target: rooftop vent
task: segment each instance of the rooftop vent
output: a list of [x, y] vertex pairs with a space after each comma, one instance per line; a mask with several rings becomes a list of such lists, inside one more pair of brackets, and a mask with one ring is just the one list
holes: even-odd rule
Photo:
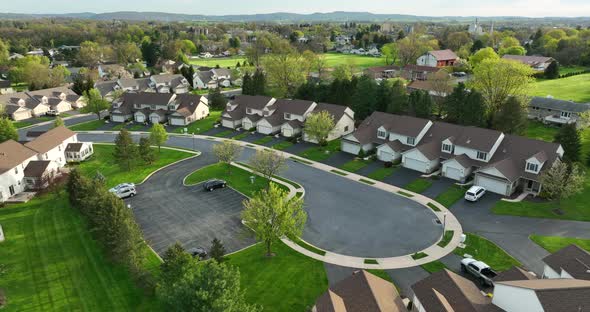
[[469, 139], [465, 142], [468, 144], [470, 144], [471, 143], [471, 139]]

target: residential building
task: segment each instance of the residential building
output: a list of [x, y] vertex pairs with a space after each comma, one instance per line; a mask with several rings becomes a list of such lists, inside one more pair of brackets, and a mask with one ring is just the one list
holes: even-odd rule
[[563, 148], [558, 144], [503, 133], [495, 130], [463, 126], [413, 117], [376, 112], [363, 121], [355, 132], [342, 138], [341, 150], [356, 155], [362, 150], [366, 153], [375, 150], [378, 160], [389, 162], [400, 161], [404, 167], [427, 174], [438, 171], [441, 176], [463, 182], [473, 177], [474, 184], [485, 187], [488, 191], [508, 196], [519, 190], [538, 194], [541, 190], [540, 178], [542, 173], [563, 157]]
[[580, 118], [581, 114], [590, 110], [590, 103], [577, 103], [570, 101], [561, 100], [548, 97], [533, 97], [528, 104], [528, 118], [538, 120], [548, 124], [553, 124], [560, 125], [574, 123], [581, 127]]
[[84, 99], [66, 87], [58, 87], [54, 88], [32, 91], [21, 92], [3, 95], [0, 95], [0, 105], [4, 106], [6, 112], [12, 119], [16, 121], [44, 115], [50, 110], [54, 110], [59, 112], [63, 112], [78, 108], [85, 106]]
[[107, 79], [109, 80], [113, 79], [126, 78], [133, 78], [133, 75], [128, 71], [126, 69], [123, 65], [117, 64], [102, 64], [98, 66], [98, 76], [103, 79]]
[[172, 93], [181, 94], [188, 93], [190, 85], [184, 76], [176, 74], [164, 74], [160, 75], [155, 75], [145, 78], [122, 78], [115, 80], [97, 82], [94, 87], [101, 93], [102, 97], [111, 100], [114, 92], [120, 90], [127, 92], [135, 92]]
[[215, 68], [196, 72], [193, 76], [193, 89], [205, 89], [221, 87], [230, 87], [232, 84], [231, 78], [232, 80], [231, 70], [223, 68]]
[[407, 80], [427, 80], [429, 75], [436, 73], [440, 70], [438, 67], [425, 66], [409, 64], [403, 67], [401, 77]]
[[417, 65], [422, 66], [436, 67], [440, 67], [453, 66], [458, 59], [459, 59], [457, 55], [450, 49], [440, 50], [429, 51], [424, 54], [417, 59]]
[[401, 69], [399, 66], [393, 65], [387, 65], [389, 66], [370, 67], [366, 69], [364, 73], [368, 76], [374, 79], [386, 79], [398, 77], [401, 75]]
[[547, 278], [551, 279], [558, 278], [571, 278], [590, 281], [590, 253], [576, 245], [572, 244], [544, 258], [543, 261], [545, 263], [543, 275], [543, 278]]
[[50, 130], [38, 136], [31, 141], [24, 144], [11, 140], [0, 143], [0, 202], [4, 202], [11, 197], [27, 190], [35, 190], [44, 187], [47, 182], [47, 179], [59, 173], [59, 169], [63, 167], [69, 161], [81, 161], [67, 155], [66, 151], [76, 149], [75, 146], [80, 145], [79, 151], [85, 152], [84, 159], [88, 158], [93, 153], [92, 143], [86, 142], [79, 142], [76, 133], [62, 126]]
[[313, 312], [402, 312], [407, 310], [398, 292], [393, 284], [364, 270], [354, 272], [353, 274], [332, 286], [323, 294], [317, 299], [316, 303], [311, 310]]
[[188, 94], [158, 93], [154, 93], [140, 92], [136, 93], [126, 92], [118, 99], [113, 102], [111, 110], [111, 120], [114, 122], [124, 122], [131, 120], [140, 123], [166, 123], [176, 126], [184, 126], [189, 124], [194, 121], [202, 119], [209, 115], [209, 109], [207, 97], [203, 96]]
[[160, 75], [156, 75], [150, 76], [151, 86], [153, 88], [159, 93], [174, 93], [179, 94], [188, 93], [190, 85], [184, 76], [177, 74], [164, 74]]
[[354, 131], [354, 112], [348, 107], [324, 103], [316, 103], [311, 101], [284, 99], [275, 99], [270, 97], [241, 95], [228, 103], [222, 115], [222, 126], [234, 129], [240, 128], [247, 129], [256, 129], [257, 132], [264, 134], [275, 134], [279, 133], [283, 136], [288, 137], [303, 135], [303, 140], [312, 142], [313, 140], [304, 134], [304, 126], [307, 116], [312, 113], [316, 113], [320, 111], [326, 111], [330, 113], [334, 120], [335, 126], [329, 135], [328, 140], [333, 140]]
[[482, 25], [479, 23], [478, 18], [476, 18], [474, 23], [469, 25], [468, 30], [469, 33], [474, 36], [479, 36], [484, 34], [484, 31]]
[[11, 85], [11, 81], [7, 80], [4, 80], [0, 79], [0, 95], [14, 93], [14, 90]]
[[502, 56], [503, 59], [514, 60], [530, 66], [533, 69], [537, 71], [545, 71], [550, 64], [556, 60], [551, 57], [540, 56], [536, 56], [508, 55], [508, 54]]

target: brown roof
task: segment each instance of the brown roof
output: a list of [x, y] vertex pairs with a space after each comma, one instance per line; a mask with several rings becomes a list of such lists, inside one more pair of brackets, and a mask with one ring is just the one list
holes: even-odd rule
[[458, 59], [458, 57], [452, 50], [448, 49], [444, 50], [439, 50], [429, 51], [430, 54], [434, 56], [437, 60], [437, 61], [454, 60]]
[[456, 145], [485, 152], [489, 152], [502, 134], [502, 132], [495, 130], [483, 128], [473, 127], [465, 127], [465, 129], [460, 136], [458, 136], [454, 142]]
[[30, 161], [24, 171], [24, 176], [26, 177], [37, 178], [41, 178], [45, 172], [51, 161], [47, 160], [33, 160], [35, 161]]
[[272, 97], [262, 96], [240, 95], [239, 95], [231, 102], [233, 102], [241, 106], [245, 106], [245, 107], [258, 110], [262, 110], [273, 98]]
[[412, 64], [408, 64], [403, 67], [404, 72], [405, 71], [409, 71], [424, 72], [429, 72], [434, 73], [439, 71], [441, 69], [436, 67], [435, 67], [416, 65]]
[[385, 71], [396, 70], [400, 70], [400, 67], [395, 65], [389, 65], [387, 66], [370, 67], [365, 70], [375, 73], [377, 73]]
[[[433, 89], [433, 87], [432, 82], [427, 80], [414, 80], [406, 87], [409, 89], [417, 90], [432, 91], [437, 91]], [[452, 87], [449, 85], [445, 93], [449, 93], [452, 92]]]
[[[326, 103], [318, 103], [315, 109], [314, 108], [314, 112], [326, 111], [332, 115], [334, 119], [334, 122], [337, 123], [342, 117], [345, 113], [345, 112], [348, 107], [346, 106], [339, 105]], [[354, 119], [353, 116], [349, 116]]]
[[[414, 293], [426, 311], [445, 311], [445, 308], [450, 304], [455, 311], [474, 312], [500, 311], [502, 310], [491, 304], [491, 298], [483, 295], [474, 283], [462, 277], [451, 271], [445, 269], [435, 273], [411, 286]], [[440, 300], [442, 295], [446, 300]]]
[[35, 156], [38, 153], [13, 140], [8, 140], [0, 144], [0, 174], [12, 169], [25, 161], [30, 158]]
[[177, 110], [177, 112], [184, 116], [189, 116], [193, 114], [200, 103], [207, 105], [209, 105], [202, 101], [203, 96], [196, 95], [190, 94], [178, 94], [175, 99], [175, 102], [179, 103]]
[[535, 66], [540, 64], [549, 62], [553, 61], [553, 58], [549, 57], [539, 56], [531, 56], [511, 55], [505, 55], [501, 57], [504, 59], [515, 60], [531, 66]]
[[508, 281], [523, 280], [528, 280], [537, 279], [537, 277], [521, 268], [517, 266], [513, 266], [511, 269], [498, 273], [498, 275], [494, 278], [494, 282]]
[[32, 141], [25, 144], [25, 146], [39, 153], [44, 153], [49, 151], [57, 146], [67, 139], [77, 134], [76, 133], [63, 126], [61, 126], [50, 130], [36, 138]]
[[317, 312], [333, 311], [344, 311], [336, 309], [339, 308], [333, 304], [339, 305], [339, 299], [334, 300], [332, 293], [344, 303], [345, 311], [350, 312], [390, 312], [407, 311], [402, 301], [393, 284], [363, 270], [362, 270], [343, 280], [333, 286], [316, 301], [316, 308]]
[[577, 279], [586, 280], [590, 280], [590, 253], [589, 253], [576, 245], [572, 244], [544, 258], [543, 261], [554, 270], [559, 273], [563, 270], [565, 271], [573, 277]]
[[281, 113], [288, 113], [298, 115], [302, 115], [315, 103], [312, 101], [293, 99], [279, 99], [272, 105], [279, 105]]

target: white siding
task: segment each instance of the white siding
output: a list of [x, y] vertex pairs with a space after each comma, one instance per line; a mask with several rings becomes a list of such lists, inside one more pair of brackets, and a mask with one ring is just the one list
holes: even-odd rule
[[359, 151], [360, 153], [361, 145], [357, 143], [353, 143], [348, 141], [344, 141], [344, 139], [341, 143], [341, 150], [344, 152], [349, 153], [354, 155], [358, 155]]
[[494, 288], [494, 294], [491, 303], [508, 312], [519, 312], [523, 311], [532, 312], [543, 312], [544, 310], [533, 290], [522, 288], [499, 284], [496, 284]]
[[474, 185], [481, 186], [485, 188], [489, 192], [497, 193], [498, 194], [507, 196], [512, 193], [510, 182], [485, 176], [476, 173], [475, 178]]
[[222, 126], [228, 128], [234, 129], [238, 127], [238, 125], [241, 125], [241, 120], [232, 120], [222, 119]]
[[465, 181], [467, 177], [471, 174], [471, 168], [465, 168], [456, 161], [454, 160], [450, 160], [442, 164], [441, 175], [454, 180], [461, 181]]
[[402, 159], [402, 165], [406, 168], [418, 171], [424, 173], [430, 173], [434, 171], [438, 167], [439, 163], [439, 159], [433, 160], [428, 160], [421, 152], [416, 149], [413, 149], [403, 154]]

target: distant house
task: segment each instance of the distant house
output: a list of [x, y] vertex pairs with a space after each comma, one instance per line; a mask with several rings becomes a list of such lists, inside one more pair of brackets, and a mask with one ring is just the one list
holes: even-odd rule
[[366, 75], [374, 79], [386, 79], [393, 78], [401, 76], [401, 69], [399, 66], [393, 65], [387, 65], [389, 66], [370, 67], [366, 69], [364, 71]]
[[559, 125], [575, 123], [579, 126], [582, 124], [579, 123], [581, 114], [590, 110], [590, 103], [575, 103], [571, 101], [560, 100], [548, 97], [533, 97], [528, 104], [528, 118], [532, 119], [536, 119], [548, 124], [554, 124]]
[[220, 87], [230, 87], [232, 83], [232, 75], [231, 70], [223, 68], [211, 68], [213, 69], [204, 70], [196, 72], [193, 76], [193, 89], [214, 89]]
[[59, 112], [63, 112], [78, 108], [85, 106], [84, 99], [66, 87], [58, 87], [54, 88], [0, 95], [0, 105], [4, 106], [6, 112], [12, 119], [16, 121], [44, 115], [50, 110], [54, 110]]
[[178, 62], [171, 60], [165, 60], [160, 63], [159, 66], [162, 70], [163, 73], [174, 74], [179, 73], [182, 68], [188, 67], [191, 65], [188, 65], [182, 62]]
[[450, 49], [444, 50], [438, 50], [430, 51], [421, 56], [417, 60], [417, 65], [422, 66], [436, 67], [440, 67], [453, 66], [458, 59], [459, 59], [457, 55]]
[[14, 90], [11, 85], [11, 81], [7, 80], [1, 80], [0, 78], [0, 95], [14, 93]]
[[403, 67], [401, 77], [407, 80], [427, 80], [429, 75], [436, 73], [441, 69], [436, 67], [408, 64]]
[[572, 244], [544, 258], [543, 261], [545, 264], [543, 274], [543, 278], [554, 279], [565, 278], [572, 279], [578, 279], [590, 281], [590, 253], [576, 245]]
[[323, 294], [317, 299], [316, 303], [311, 310], [313, 312], [401, 312], [408, 311], [394, 285], [391, 283], [364, 270], [354, 272], [353, 274], [332, 286]]
[[159, 93], [172, 93], [181, 94], [189, 92], [189, 84], [185, 77], [179, 74], [163, 74], [161, 75], [156, 75], [150, 76], [151, 86]]
[[98, 74], [100, 78], [105, 79], [109, 79], [128, 78], [133, 78], [133, 76], [130, 72], [125, 69], [125, 67], [119, 64], [102, 64], [98, 66]]
[[551, 57], [539, 56], [531, 56], [511, 55], [506, 55], [502, 56], [503, 59], [514, 60], [520, 62], [529, 66], [533, 69], [537, 71], [545, 71], [550, 64], [556, 60]]
[[99, 91], [102, 97], [112, 101], [112, 96], [115, 91], [121, 90], [125, 92], [135, 92], [170, 93], [170, 92], [178, 94], [188, 93], [190, 85], [184, 76], [177, 74], [164, 74], [160, 75], [153, 75], [148, 78], [122, 78], [115, 80], [97, 82], [94, 87]]

